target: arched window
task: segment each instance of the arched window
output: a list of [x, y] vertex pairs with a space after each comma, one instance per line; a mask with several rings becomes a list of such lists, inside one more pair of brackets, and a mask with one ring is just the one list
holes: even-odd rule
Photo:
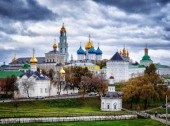
[[107, 107], [107, 109], [110, 109], [110, 104], [108, 102]]
[[114, 109], [117, 109], [117, 103], [114, 103], [113, 106]]

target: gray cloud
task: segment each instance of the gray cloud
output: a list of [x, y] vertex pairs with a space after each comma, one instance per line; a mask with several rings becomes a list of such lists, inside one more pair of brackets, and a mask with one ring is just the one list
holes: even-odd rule
[[50, 10], [45, 7], [40, 5], [39, 3], [34, 0], [1, 0], [0, 3], [0, 17], [2, 18], [6, 18], [14, 20], [25, 21], [31, 21], [29, 20], [35, 21], [46, 20], [50, 20], [55, 19], [57, 14], [55, 14]]
[[127, 0], [93, 0], [96, 2], [107, 5], [115, 6], [127, 12], [134, 13], [150, 13], [150, 12], [154, 10], [152, 9], [159, 9], [163, 6], [167, 4], [170, 1], [168, 0], [131, 0], [125, 1]]

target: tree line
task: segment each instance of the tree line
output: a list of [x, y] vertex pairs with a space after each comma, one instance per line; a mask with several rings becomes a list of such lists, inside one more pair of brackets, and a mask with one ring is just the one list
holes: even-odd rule
[[168, 90], [167, 85], [164, 85], [164, 83], [160, 75], [156, 73], [156, 68], [154, 64], [149, 65], [151, 66], [146, 67], [146, 69], [144, 73], [144, 75], [134, 78], [128, 79], [130, 80], [124, 83], [123, 84], [121, 91], [124, 93], [123, 98], [126, 102], [130, 103], [130, 107], [131, 109], [133, 108], [133, 104], [136, 103], [142, 102], [143, 104], [143, 108], [146, 109], [147, 109], [151, 102], [157, 100], [164, 100]]

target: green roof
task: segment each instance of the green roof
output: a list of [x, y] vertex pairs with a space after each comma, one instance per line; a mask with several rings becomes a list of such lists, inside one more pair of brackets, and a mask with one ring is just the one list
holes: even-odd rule
[[142, 59], [144, 61], [153, 61], [151, 60], [149, 55], [144, 55]]
[[161, 63], [157, 63], [156, 65], [155, 63], [156, 68], [170, 68], [170, 66], [159, 64]]
[[17, 77], [18, 76], [20, 76], [24, 73], [20, 71], [0, 71], [0, 78], [5, 78], [9, 77], [13, 75]]
[[29, 69], [30, 68], [30, 64], [27, 64], [27, 63], [23, 65], [22, 68], [25, 69]]

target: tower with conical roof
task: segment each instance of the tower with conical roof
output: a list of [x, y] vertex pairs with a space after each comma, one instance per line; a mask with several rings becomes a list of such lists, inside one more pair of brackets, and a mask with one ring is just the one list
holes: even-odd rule
[[64, 55], [65, 62], [68, 62], [69, 53], [68, 52], [68, 46], [67, 39], [66, 30], [64, 24], [63, 22], [63, 24], [60, 31], [60, 36], [59, 40], [60, 38], [59, 42], [60, 40], [59, 45], [59, 52], [62, 54], [60, 55]]
[[116, 52], [109, 61], [108, 60], [106, 64], [107, 68], [107, 72], [106, 72], [107, 74], [106, 75], [108, 79], [110, 76], [114, 76], [115, 82], [119, 82], [128, 80], [129, 78], [129, 62], [125, 59], [117, 52]]
[[148, 53], [148, 48], [146, 44], [146, 47], [144, 49], [144, 56], [143, 56], [141, 61], [140, 59], [140, 64], [146, 66], [148, 66], [153, 63], [153, 62], [150, 57]]
[[33, 71], [37, 71], [37, 63], [38, 61], [36, 57], [35, 56], [35, 51], [33, 47], [33, 54], [30, 60], [30, 64], [32, 72]]

